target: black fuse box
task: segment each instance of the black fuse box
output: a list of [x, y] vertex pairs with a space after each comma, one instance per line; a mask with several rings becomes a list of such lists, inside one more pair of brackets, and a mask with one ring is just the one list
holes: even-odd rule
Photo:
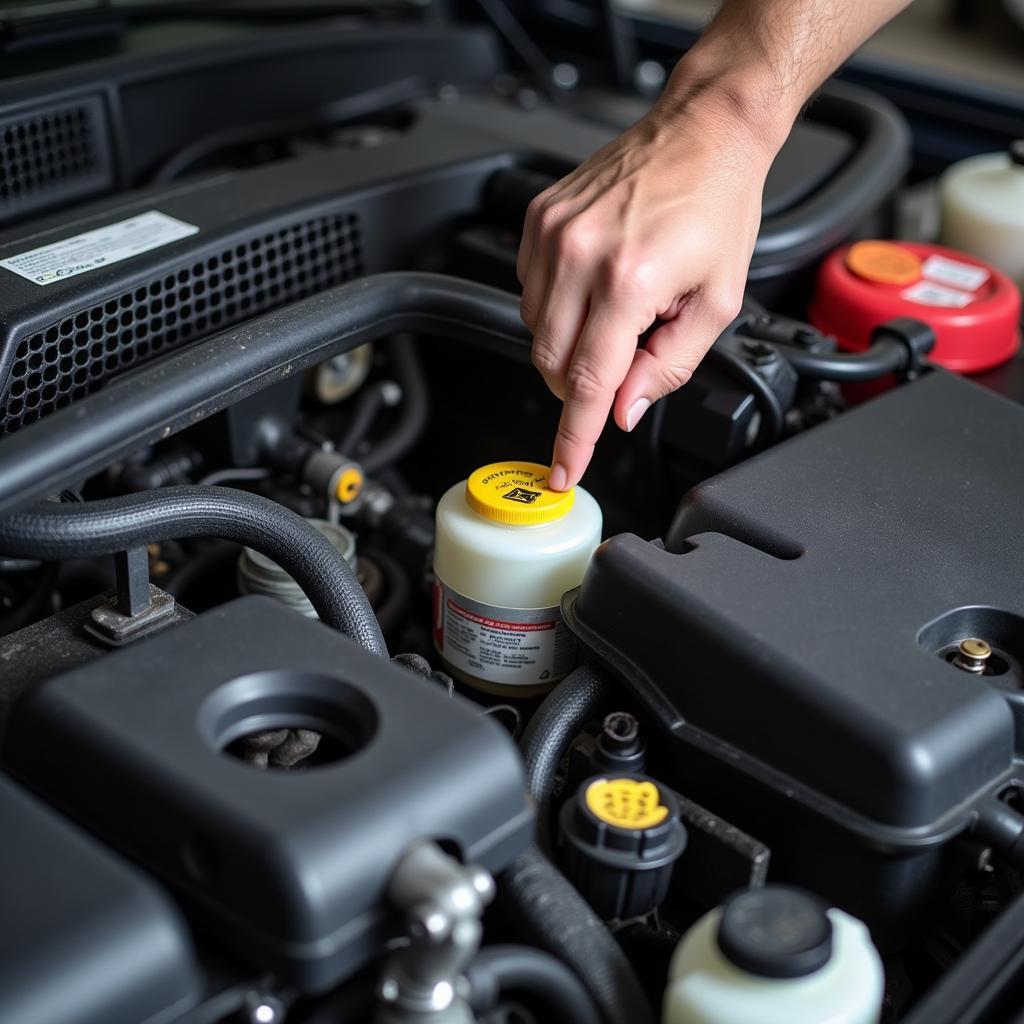
[[[962, 379], [937, 370], [697, 486], [684, 501], [664, 547], [622, 534], [599, 548], [581, 588], [566, 599], [567, 621], [583, 642], [630, 683], [672, 737], [664, 763], [652, 761], [647, 770], [771, 845], [776, 876], [802, 879], [874, 924], [879, 934], [897, 935], [911, 911], [926, 903], [947, 840], [969, 827], [973, 810], [1013, 777], [1024, 734], [1024, 557], [1018, 516], [1024, 504], [1024, 409]], [[950, 663], [958, 641], [976, 635], [994, 648], [987, 674], [975, 675]]]
[[[340, 634], [265, 598], [246, 597], [42, 685], [17, 704], [3, 751], [7, 766], [40, 793], [174, 885], [185, 906], [220, 934], [231, 948], [300, 990], [319, 991], [335, 985], [376, 955], [395, 928], [384, 898], [391, 873], [411, 845], [424, 838], [446, 842], [470, 862], [496, 873], [532, 840], [532, 818], [519, 754], [502, 727], [441, 687], [360, 648]], [[260, 770], [224, 752], [238, 739], [266, 728], [313, 728], [323, 735], [315, 764], [301, 771]]]

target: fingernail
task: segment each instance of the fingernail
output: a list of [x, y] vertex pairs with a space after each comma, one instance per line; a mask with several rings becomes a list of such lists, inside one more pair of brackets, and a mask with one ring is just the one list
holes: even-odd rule
[[549, 480], [549, 485], [552, 490], [560, 491], [566, 488], [568, 477], [566, 469], [561, 464], [556, 464], [551, 470]]
[[635, 401], [628, 411], [626, 417], [626, 429], [631, 432], [633, 430], [650, 406], [651, 402], [645, 398], [640, 398]]

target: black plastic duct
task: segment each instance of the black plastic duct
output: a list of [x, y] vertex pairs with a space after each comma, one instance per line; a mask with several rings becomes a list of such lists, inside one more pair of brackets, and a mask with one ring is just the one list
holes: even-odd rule
[[475, 343], [526, 351], [532, 338], [520, 319], [518, 297], [484, 285], [440, 275], [410, 272], [375, 275], [347, 283], [230, 329], [120, 378], [98, 392], [5, 439], [0, 446], [0, 511], [6, 511], [45, 496], [97, 472], [142, 446], [156, 443], [257, 392], [370, 340], [401, 331], [453, 336]]

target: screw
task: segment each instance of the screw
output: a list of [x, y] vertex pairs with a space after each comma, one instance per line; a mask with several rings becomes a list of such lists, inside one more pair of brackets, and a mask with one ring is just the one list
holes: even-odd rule
[[985, 640], [977, 638], [967, 638], [960, 641], [952, 659], [952, 664], [965, 671], [979, 675], [984, 673], [989, 659], [992, 653], [991, 647]]
[[747, 339], [742, 342], [742, 349], [747, 361], [755, 366], [765, 366], [773, 364], [779, 358], [773, 346], [762, 341]]

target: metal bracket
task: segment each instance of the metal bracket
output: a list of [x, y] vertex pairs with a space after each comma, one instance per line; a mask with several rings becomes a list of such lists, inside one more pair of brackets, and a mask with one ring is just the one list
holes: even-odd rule
[[493, 878], [481, 868], [464, 866], [433, 843], [425, 841], [411, 848], [396, 868], [389, 889], [389, 900], [406, 915], [407, 934], [393, 945], [386, 960], [378, 990], [379, 1002], [374, 1024], [412, 1024], [419, 1021], [434, 1024], [474, 1024], [476, 1017], [468, 1005], [459, 978], [478, 950], [482, 935], [481, 919], [484, 908], [494, 898], [495, 888]]
[[115, 596], [94, 608], [90, 614], [90, 621], [83, 626], [86, 632], [107, 646], [120, 647], [149, 634], [176, 620], [176, 603], [173, 597], [150, 583], [147, 548], [140, 547], [118, 553], [114, 556], [117, 591]]

